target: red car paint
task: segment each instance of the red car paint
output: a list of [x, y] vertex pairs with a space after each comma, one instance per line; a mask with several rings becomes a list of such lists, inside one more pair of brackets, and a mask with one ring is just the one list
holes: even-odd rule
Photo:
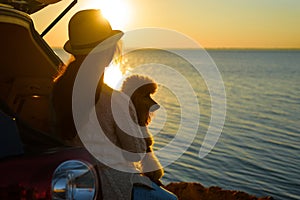
[[17, 156], [10, 158], [5, 159], [1, 161], [0, 166], [0, 199], [23, 199], [46, 200], [51, 199], [51, 182], [53, 173], [58, 166], [63, 162], [69, 160], [79, 160], [90, 164], [94, 167], [96, 163], [95, 160], [84, 148], [64, 148], [50, 149], [46, 152], [42, 152], [36, 155], [27, 155]]

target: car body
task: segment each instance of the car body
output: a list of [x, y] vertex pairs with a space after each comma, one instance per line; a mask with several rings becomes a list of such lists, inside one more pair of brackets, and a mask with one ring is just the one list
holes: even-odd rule
[[30, 14], [42, 8], [47, 4], [31, 0], [18, 1], [0, 0], [0, 42], [1, 46], [0, 63], [0, 174], [0, 199], [97, 199], [101, 199], [99, 172], [96, 170], [97, 162], [91, 154], [83, 147], [66, 146], [59, 136], [53, 134], [52, 127], [51, 97], [53, 78], [63, 63], [35, 29]]

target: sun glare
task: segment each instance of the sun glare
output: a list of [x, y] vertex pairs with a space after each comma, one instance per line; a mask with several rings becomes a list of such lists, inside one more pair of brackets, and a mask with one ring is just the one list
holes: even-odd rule
[[109, 86], [114, 89], [119, 89], [122, 81], [125, 78], [120, 70], [119, 66], [116, 64], [111, 64], [110, 66], [105, 69], [104, 78], [104, 82]]
[[119, 29], [123, 30], [127, 24], [129, 20], [130, 16], [130, 9], [128, 5], [126, 0], [90, 0], [87, 6], [85, 7], [100, 9], [103, 15], [110, 23], [113, 29]]

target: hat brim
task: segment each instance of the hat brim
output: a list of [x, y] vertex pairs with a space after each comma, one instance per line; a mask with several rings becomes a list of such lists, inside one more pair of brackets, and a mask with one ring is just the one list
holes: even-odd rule
[[95, 46], [83, 48], [72, 48], [72, 46], [69, 40], [65, 43], [64, 47], [63, 47], [65, 51], [74, 55], [82, 55], [89, 54], [90, 52], [94, 53], [102, 51], [109, 48], [110, 47], [118, 42], [124, 34], [122, 31], [118, 30], [113, 30], [111, 36], [106, 39], [105, 40], [100, 42]]

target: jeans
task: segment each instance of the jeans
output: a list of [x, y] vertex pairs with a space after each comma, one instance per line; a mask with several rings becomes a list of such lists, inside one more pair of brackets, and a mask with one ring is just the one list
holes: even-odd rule
[[142, 185], [134, 185], [133, 190], [132, 196], [133, 196], [132, 200], [177, 200], [177, 196], [172, 193], [159, 186], [154, 183], [152, 183], [152, 185], [153, 189], [147, 187]]

